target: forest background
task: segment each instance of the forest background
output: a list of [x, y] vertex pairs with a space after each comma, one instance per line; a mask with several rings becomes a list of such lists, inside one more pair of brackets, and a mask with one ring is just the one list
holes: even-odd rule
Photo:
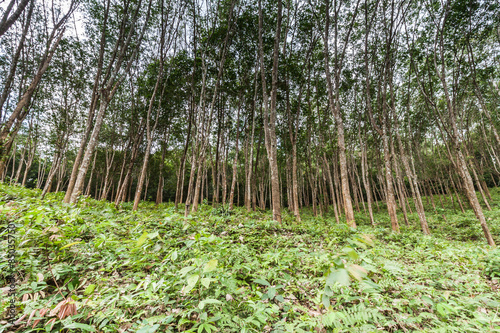
[[129, 0], [85, 1], [11, 0], [2, 5], [1, 37], [0, 174], [4, 181], [42, 190], [42, 196], [51, 191], [66, 191], [64, 203], [76, 203], [81, 194], [118, 204], [132, 200], [136, 211], [140, 201], [173, 202], [187, 214], [197, 211], [199, 204], [245, 206], [248, 211], [271, 208], [275, 221], [281, 221], [282, 209], [288, 209], [299, 222], [301, 207], [311, 207], [314, 215], [334, 214], [335, 220], [355, 227], [354, 211], [363, 211], [374, 225], [373, 211], [383, 205], [390, 216], [392, 230], [398, 232], [401, 219], [408, 225], [408, 215], [416, 210], [423, 234], [430, 234], [422, 197], [426, 195], [436, 213], [439, 206], [430, 194], [444, 194], [461, 210], [473, 209], [489, 245], [495, 244], [482, 210], [492, 210], [490, 189], [500, 182], [499, 90], [500, 31], [497, 1], [397, 1], [393, 0], [353, 1], [209, 1]]

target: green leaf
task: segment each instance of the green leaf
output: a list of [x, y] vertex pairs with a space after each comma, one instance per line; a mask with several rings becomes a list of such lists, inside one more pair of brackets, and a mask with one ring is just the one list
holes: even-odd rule
[[367, 246], [364, 242], [358, 241], [359, 238], [355, 239], [349, 239], [348, 241], [351, 245], [355, 245], [363, 249], [366, 249], [367, 247]]
[[202, 301], [201, 301], [198, 306], [200, 310], [204, 308], [206, 304], [222, 304], [222, 302], [216, 299], [206, 299]]
[[439, 314], [441, 314], [441, 316], [446, 317], [447, 312], [444, 307], [442, 303], [438, 303], [440, 304], [437, 304], [436, 308]]
[[212, 331], [212, 330], [216, 330], [216, 327], [208, 323], [204, 323], [200, 325], [198, 329], [198, 333], [201, 333], [205, 331], [209, 333], [213, 332]]
[[179, 275], [182, 277], [188, 273], [189, 272], [195, 269], [197, 267], [193, 266], [187, 266], [189, 267], [185, 267], [179, 271]]
[[148, 324], [152, 325], [158, 322], [160, 322], [164, 321], [167, 317], [166, 315], [160, 315], [156, 316], [150, 317], [146, 319], [148, 323]]
[[254, 282], [259, 284], [267, 286], [271, 286], [270, 283], [265, 280], [261, 279], [255, 279]]
[[137, 241], [136, 246], [139, 247], [144, 244], [144, 243], [147, 239], [148, 238], [148, 234], [145, 230], [144, 232], [141, 236]]
[[79, 240], [78, 242], [74, 242], [66, 245], [60, 248], [61, 251], [62, 249], [70, 247], [77, 244], [81, 243]]
[[330, 297], [332, 297], [334, 293], [333, 294], [333, 290], [328, 286], [325, 286], [324, 293], [326, 295]]
[[206, 264], [203, 271], [205, 272], [205, 273], [214, 271], [216, 268], [218, 263], [217, 259], [212, 259]]
[[215, 280], [211, 278], [202, 278], [200, 282], [201, 282], [201, 283], [204, 287], [209, 288], [210, 283]]
[[325, 294], [323, 294], [322, 297], [322, 303], [327, 310], [330, 306], [330, 297]]
[[72, 323], [68, 325], [63, 326], [65, 327], [63, 328], [70, 329], [80, 329], [85, 331], [94, 332], [95, 330], [95, 328], [91, 326], [86, 324], [76, 323]]
[[178, 258], [178, 254], [177, 251], [174, 251], [171, 255], [171, 260], [174, 261]]
[[35, 224], [40, 225], [41, 225], [44, 219], [44, 216], [42, 215], [38, 215], [36, 219]]
[[372, 246], [373, 247], [375, 245], [372, 239], [366, 234], [361, 234], [360, 239], [362, 241], [368, 245]]
[[434, 303], [433, 300], [429, 297], [424, 295], [424, 296], [421, 297], [422, 301], [423, 301], [428, 304], [431, 305], [435, 304]]
[[93, 293], [96, 287], [96, 285], [95, 284], [90, 284], [84, 291], [84, 293], [85, 295], [89, 295]]
[[191, 275], [187, 280], [187, 285], [185, 286], [183, 290], [184, 294], [188, 294], [194, 287], [198, 281], [199, 279], [199, 275]]
[[269, 298], [269, 299], [273, 299], [276, 294], [276, 288], [272, 287], [270, 288], [269, 289], [267, 293]]
[[355, 260], [359, 259], [359, 255], [358, 254], [353, 248], [349, 247], [346, 247], [342, 249], [343, 252], [348, 255], [350, 259]]
[[136, 333], [153, 333], [157, 331], [157, 330], [160, 326], [160, 324], [154, 324], [156, 325], [149, 326], [145, 326], [139, 329]]
[[349, 272], [345, 269], [343, 268], [332, 271], [326, 279], [326, 285], [331, 286], [333, 286], [335, 282], [338, 283], [343, 286], [348, 286], [350, 285], [350, 281]]
[[333, 261], [335, 265], [338, 268], [343, 268], [344, 266], [344, 264], [341, 258], [339, 257], [336, 258], [335, 257]]
[[365, 278], [360, 284], [360, 286], [364, 292], [376, 292], [380, 291], [380, 286], [374, 282], [369, 279], [370, 278]]
[[147, 234], [147, 236], [149, 239], [153, 239], [157, 237], [159, 235], [158, 231], [155, 231], [155, 232]]

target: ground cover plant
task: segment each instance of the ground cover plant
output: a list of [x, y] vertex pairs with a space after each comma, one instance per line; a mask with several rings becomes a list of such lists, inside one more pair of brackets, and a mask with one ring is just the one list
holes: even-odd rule
[[[2, 320], [1, 332], [374, 332], [500, 332], [499, 252], [486, 244], [471, 212], [461, 213], [447, 206], [436, 214], [427, 214], [432, 236], [423, 236], [416, 214], [409, 214], [409, 226], [401, 225], [400, 235], [390, 231], [390, 218], [384, 211], [375, 214], [376, 226], [371, 226], [363, 212], [356, 215], [357, 229], [350, 228], [344, 223], [336, 224], [333, 216], [316, 217], [305, 209], [301, 223], [296, 221], [291, 214], [284, 212], [282, 225], [272, 219], [271, 211], [246, 212], [242, 207], [230, 211], [202, 204], [197, 213], [186, 217], [175, 210], [173, 204], [142, 203], [136, 212], [129, 202], [118, 207], [108, 202], [83, 197], [76, 205], [62, 204], [63, 193], [51, 193], [41, 199], [41, 191], [1, 184], [0, 191], [2, 249], [6, 248], [6, 223], [15, 222], [17, 240], [18, 320], [13, 328]], [[494, 203], [491, 211], [484, 211], [496, 240], [500, 241], [500, 207]], [[2, 292], [6, 288], [7, 260], [0, 261]], [[9, 299], [2, 297], [0, 309], [5, 314]], [[500, 191], [493, 189], [493, 202], [500, 200]]]

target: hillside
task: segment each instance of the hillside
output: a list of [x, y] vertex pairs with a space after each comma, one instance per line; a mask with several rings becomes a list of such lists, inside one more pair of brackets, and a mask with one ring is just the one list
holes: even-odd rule
[[[143, 201], [137, 211], [132, 211], [132, 203], [124, 203], [117, 209], [112, 203], [84, 198], [75, 206], [61, 203], [65, 193], [50, 193], [42, 200], [39, 191], [1, 184], [0, 189], [0, 206], [2, 249], [7, 249], [7, 223], [15, 223], [17, 285], [20, 302], [17, 326], [8, 328], [6, 319], [2, 320], [0, 332], [26, 332], [47, 331], [60, 332], [413, 332], [500, 332], [500, 252], [489, 247], [472, 212], [460, 213], [450, 207], [438, 210], [438, 214], [426, 213], [432, 236], [422, 236], [416, 213], [409, 215], [410, 226], [401, 224], [401, 234], [391, 233], [389, 216], [383, 211], [375, 214], [376, 226], [372, 227], [363, 212], [355, 214], [358, 229], [348, 228], [344, 222], [336, 225], [333, 213], [317, 218], [307, 209], [302, 212], [302, 222], [295, 222], [292, 215], [283, 210], [283, 224], [273, 221], [270, 211], [247, 212], [238, 206], [231, 212], [205, 205], [187, 218], [175, 211], [173, 204], [164, 203], [157, 206]], [[496, 241], [500, 243], [500, 205], [493, 204], [493, 210], [484, 212]], [[7, 291], [8, 262], [3, 259], [0, 263], [2, 291]], [[492, 189], [493, 202], [500, 202], [500, 190]], [[8, 299], [2, 297], [1, 311], [6, 314]]]

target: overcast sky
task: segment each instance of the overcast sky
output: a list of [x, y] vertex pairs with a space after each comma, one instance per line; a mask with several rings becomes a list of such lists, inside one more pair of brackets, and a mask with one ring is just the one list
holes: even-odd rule
[[[83, 38], [85, 36], [84, 21], [84, 17], [82, 11], [78, 7], [71, 19], [67, 24], [66, 35], [74, 36], [78, 35], [79, 38]], [[4, 15], [3, 14], [6, 8], [10, 2], [10, 0], [0, 0], [0, 15]], [[69, 7], [69, 0], [55, 0], [54, 3], [63, 3], [63, 10], [67, 10]], [[36, 6], [41, 6], [42, 1], [38, 0], [36, 3]], [[53, 0], [42, 0], [51, 5], [52, 1]], [[16, 7], [11, 10], [11, 13], [15, 11]]]

